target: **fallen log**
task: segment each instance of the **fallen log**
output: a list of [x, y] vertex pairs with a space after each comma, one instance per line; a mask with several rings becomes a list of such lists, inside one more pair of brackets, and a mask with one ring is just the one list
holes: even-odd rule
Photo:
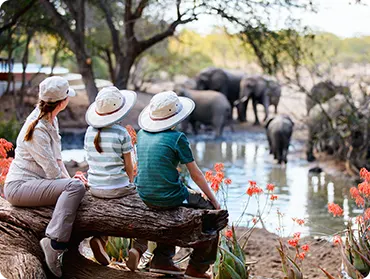
[[[78, 251], [78, 245], [84, 239], [91, 236], [100, 236], [105, 235], [144, 239], [171, 244], [183, 247], [194, 247], [214, 238], [217, 232], [226, 226], [228, 221], [227, 211], [221, 210], [197, 210], [183, 207], [173, 210], [159, 211], [148, 208], [136, 194], [118, 199], [99, 199], [87, 194], [84, 198], [78, 211], [71, 238], [69, 251], [64, 255], [63, 278], [154, 278], [156, 275], [145, 273], [135, 273], [104, 267], [85, 258]], [[46, 227], [52, 215], [53, 207], [21, 208], [12, 207], [6, 200], [0, 198], [0, 273], [7, 278], [47, 278], [52, 277], [44, 262], [43, 255], [38, 241], [44, 237]]]

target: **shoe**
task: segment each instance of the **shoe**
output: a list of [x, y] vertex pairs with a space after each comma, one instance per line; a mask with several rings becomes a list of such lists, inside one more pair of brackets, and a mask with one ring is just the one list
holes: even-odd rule
[[135, 271], [137, 268], [139, 264], [140, 260], [140, 255], [139, 251], [134, 248], [131, 248], [129, 251], [128, 256], [128, 260], [126, 261], [126, 265], [131, 271]]
[[184, 270], [175, 266], [174, 264], [166, 265], [154, 265], [152, 263], [149, 269], [149, 272], [164, 274], [171, 275], [182, 275], [184, 274]]
[[101, 265], [105, 266], [109, 265], [110, 261], [110, 258], [104, 249], [105, 243], [100, 237], [92, 237], [94, 238], [90, 239], [90, 246], [94, 255], [94, 257]]
[[55, 276], [59, 278], [62, 277], [62, 259], [63, 253], [67, 250], [56, 250], [52, 248], [51, 243], [51, 239], [50, 239], [46, 237], [42, 239], [41, 238], [40, 245], [41, 247], [45, 256], [46, 263], [49, 269]]
[[191, 279], [211, 279], [211, 276], [208, 274], [204, 272], [205, 273], [198, 272], [195, 268], [190, 265], [189, 264], [185, 273], [184, 278]]

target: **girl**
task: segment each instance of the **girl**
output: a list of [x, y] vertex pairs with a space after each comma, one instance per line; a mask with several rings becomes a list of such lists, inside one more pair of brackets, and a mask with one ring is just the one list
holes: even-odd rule
[[5, 181], [4, 192], [6, 199], [14, 206], [30, 207], [55, 205], [54, 212], [46, 230], [46, 236], [40, 242], [48, 267], [53, 274], [58, 277], [62, 277], [61, 256], [67, 247], [78, 207], [85, 193], [84, 178], [74, 179], [69, 176], [61, 157], [61, 141], [58, 124], [57, 115], [67, 107], [70, 97], [75, 96], [74, 90], [70, 88], [67, 80], [61, 77], [55, 76], [44, 79], [39, 86], [39, 104], [28, 117], [17, 138], [15, 154]]
[[[127, 130], [118, 124], [132, 108], [136, 102], [136, 92], [125, 90], [118, 90], [115, 86], [110, 86], [102, 89], [98, 94], [94, 103], [91, 105], [86, 113], [86, 120], [89, 126], [85, 135], [85, 149], [87, 152], [87, 161], [89, 165], [88, 176], [88, 185], [93, 196], [100, 198], [118, 198], [134, 194], [136, 193], [136, 188], [133, 183], [134, 173], [134, 169], [131, 156], [133, 149], [130, 136]], [[89, 241], [96, 260], [103, 265], [109, 265], [110, 259], [104, 249], [107, 239], [106, 237], [94, 237]], [[141, 255], [145, 252], [146, 246], [140, 244], [140, 241], [135, 241], [134, 247], [129, 252], [129, 261], [125, 264], [133, 271], [136, 269]]]

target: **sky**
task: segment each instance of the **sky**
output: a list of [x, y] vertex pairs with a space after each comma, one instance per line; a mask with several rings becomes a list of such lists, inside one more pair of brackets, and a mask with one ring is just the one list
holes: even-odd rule
[[[317, 31], [331, 32], [341, 37], [351, 37], [365, 35], [370, 35], [370, 0], [363, 0], [364, 3], [369, 5], [349, 4], [350, 1], [354, 2], [354, 0], [315, 0], [318, 9], [318, 13], [305, 12], [299, 11], [300, 14], [294, 15], [302, 19], [304, 25], [306, 25]], [[202, 16], [198, 21], [187, 25], [186, 28], [193, 29], [200, 33], [205, 34], [210, 33], [215, 25], [222, 25], [221, 21], [210, 16]], [[282, 28], [285, 15], [276, 13], [275, 25]]]

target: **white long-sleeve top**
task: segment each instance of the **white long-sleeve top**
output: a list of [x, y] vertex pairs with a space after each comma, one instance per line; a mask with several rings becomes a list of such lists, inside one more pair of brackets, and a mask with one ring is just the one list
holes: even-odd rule
[[17, 138], [15, 153], [15, 157], [10, 166], [5, 182], [6, 183], [13, 181], [21, 180], [25, 181], [37, 179], [56, 179], [60, 178], [62, 173], [57, 161], [62, 159], [61, 154], [61, 138], [59, 134], [58, 119], [55, 117], [53, 125], [45, 119], [39, 120], [34, 130], [32, 138], [30, 141], [24, 141], [25, 134], [31, 122], [38, 118], [40, 111], [37, 106], [28, 117]]

